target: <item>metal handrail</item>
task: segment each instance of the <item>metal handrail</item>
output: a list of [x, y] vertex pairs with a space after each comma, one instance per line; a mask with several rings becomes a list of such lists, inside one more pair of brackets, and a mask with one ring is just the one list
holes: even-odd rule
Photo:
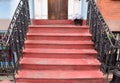
[[26, 34], [27, 32], [28, 26], [30, 23], [29, 5], [29, 4], [28, 0], [20, 0], [20, 1], [16, 9], [10, 24], [7, 31], [4, 35], [0, 41], [0, 45], [1, 49], [0, 54], [0, 68], [2, 71], [0, 73], [4, 73], [9, 75], [10, 73], [14, 74], [16, 71], [17, 73], [17, 71], [19, 67], [19, 61], [22, 55], [22, 51], [24, 46], [24, 42], [26, 38]]
[[95, 43], [95, 47], [98, 52], [98, 56], [97, 56], [99, 60], [101, 63], [101, 71], [104, 73], [108, 73], [113, 71], [117, 69], [120, 69], [119, 64], [120, 66], [120, 53], [116, 52], [120, 49], [120, 40], [118, 40], [114, 37], [116, 36], [114, 35], [105, 21], [98, 7], [97, 6], [95, 1], [93, 0], [88, 0], [88, 10], [87, 19], [87, 23], [90, 27], [90, 29], [92, 34], [92, 38]]

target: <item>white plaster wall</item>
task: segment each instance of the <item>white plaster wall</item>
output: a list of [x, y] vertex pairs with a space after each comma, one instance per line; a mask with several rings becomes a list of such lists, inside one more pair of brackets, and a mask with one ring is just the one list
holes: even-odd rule
[[35, 15], [34, 13], [35, 16], [35, 19], [39, 19], [40, 18], [41, 20], [42, 9], [42, 5], [41, 7], [42, 3], [42, 0], [35, 0], [34, 2], [35, 6], [34, 4], [35, 8], [34, 6], [35, 10], [34, 9], [35, 13], [34, 11]]
[[[72, 15], [78, 14], [81, 15], [81, 0], [73, 0], [73, 10], [74, 10]], [[70, 5], [69, 4], [69, 6], [70, 6]]]
[[[34, 13], [35, 16], [35, 19], [48, 19], [48, 0], [34, 0], [35, 11], [35, 15]], [[81, 0], [68, 0], [68, 19], [72, 19], [74, 14], [76, 14], [76, 13], [81, 15]]]
[[34, 11], [35, 15], [34, 13], [35, 16], [35, 19], [47, 19], [48, 17], [48, 3], [47, 5], [48, 1], [49, 0], [34, 0], [34, 4], [35, 8], [34, 6], [35, 10], [34, 8], [35, 13]]
[[87, 14], [88, 2], [85, 0], [81, 0], [81, 9], [82, 13], [81, 11], [81, 16], [85, 21], [87, 18]]
[[41, 0], [43, 1], [41, 7], [42, 5], [42, 17], [40, 18], [44, 19], [48, 19], [48, 0]]
[[77, 14], [81, 15], [81, 0], [68, 0], [68, 19], [73, 19], [73, 17], [76, 13]]

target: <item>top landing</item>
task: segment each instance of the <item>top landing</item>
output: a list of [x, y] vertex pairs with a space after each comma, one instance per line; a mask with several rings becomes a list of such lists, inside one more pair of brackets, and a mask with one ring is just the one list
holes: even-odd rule
[[33, 19], [32, 22], [33, 25], [74, 25], [74, 21], [72, 20], [50, 20], [38, 19]]

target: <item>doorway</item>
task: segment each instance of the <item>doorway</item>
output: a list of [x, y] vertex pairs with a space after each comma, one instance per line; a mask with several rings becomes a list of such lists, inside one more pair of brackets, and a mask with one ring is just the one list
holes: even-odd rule
[[64, 19], [68, 19], [68, 0], [48, 0], [48, 19], [53, 20], [59, 20], [57, 19], [61, 20]]

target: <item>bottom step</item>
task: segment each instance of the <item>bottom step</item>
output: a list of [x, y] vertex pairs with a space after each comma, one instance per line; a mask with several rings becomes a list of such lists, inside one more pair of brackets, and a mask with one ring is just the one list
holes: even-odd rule
[[102, 73], [103, 72], [101, 72], [98, 70], [82, 71], [77, 71], [71, 70], [67, 71], [69, 70], [65, 71], [59, 70], [55, 71], [54, 69], [54, 71], [46, 70], [41, 71], [35, 70], [22, 70], [20, 71], [19, 71], [18, 75], [16, 75], [17, 82], [21, 82], [32, 83], [90, 83], [88, 82], [95, 83], [105, 83], [104, 77]]
[[0, 83], [15, 83], [13, 81], [5, 80], [4, 81], [0, 81]]

